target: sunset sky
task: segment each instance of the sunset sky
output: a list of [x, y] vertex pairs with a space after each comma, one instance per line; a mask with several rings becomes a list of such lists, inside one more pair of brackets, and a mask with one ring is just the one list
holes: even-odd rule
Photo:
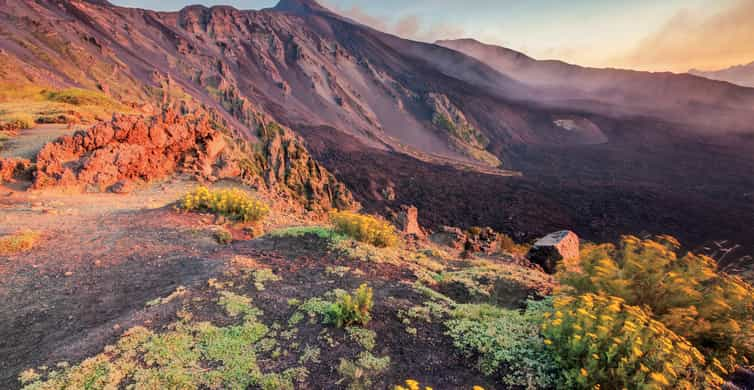
[[[754, 0], [644, 0], [622, 1], [596, 0], [462, 0], [379, 0], [322, 0], [322, 4], [333, 10], [379, 29], [408, 38], [430, 42], [439, 39], [470, 37], [487, 43], [502, 45], [541, 59], [558, 59], [587, 66], [631, 68], [643, 70], [684, 72], [691, 68], [707, 70], [754, 62]], [[198, 2], [207, 5], [228, 4], [240, 9], [258, 9], [274, 6], [277, 0], [163, 0], [157, 4], [150, 0], [114, 0], [119, 5], [166, 10], [173, 10]]]

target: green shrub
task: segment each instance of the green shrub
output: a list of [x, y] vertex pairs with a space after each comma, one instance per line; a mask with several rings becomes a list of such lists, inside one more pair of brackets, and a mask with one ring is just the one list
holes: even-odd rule
[[374, 331], [362, 328], [356, 327], [348, 327], [347, 332], [349, 338], [357, 343], [365, 349], [370, 351], [373, 350], [376, 345], [376, 334]]
[[373, 304], [373, 290], [365, 284], [362, 284], [352, 295], [348, 293], [343, 293], [339, 295], [335, 303], [330, 304], [325, 315], [325, 322], [333, 324], [339, 327], [345, 327], [355, 325], [366, 326], [371, 319], [371, 311]]
[[373, 216], [346, 211], [342, 212], [335, 212], [331, 214], [331, 220], [334, 226], [335, 231], [348, 236], [358, 241], [381, 247], [390, 247], [395, 246], [398, 242], [398, 237], [392, 225], [386, 221], [377, 218]]
[[709, 364], [719, 359], [726, 373], [733, 370], [736, 365], [754, 360], [754, 288], [741, 279], [718, 272], [715, 261], [709, 257], [688, 253], [680, 256], [678, 252], [679, 244], [674, 238], [667, 236], [658, 237], [654, 240], [642, 240], [631, 236], [623, 238], [618, 246], [608, 245], [591, 246], [585, 249], [575, 268], [562, 273], [561, 281], [572, 288], [574, 294], [596, 293], [623, 298], [627, 305], [643, 307], [652, 318], [662, 323], [675, 333], [685, 338], [704, 354]]
[[306, 235], [315, 235], [320, 238], [330, 240], [334, 242], [338, 242], [346, 238], [343, 234], [337, 233], [328, 227], [318, 226], [301, 226], [297, 227], [290, 227], [276, 230], [270, 233], [270, 236], [275, 237], [302, 237]]
[[526, 312], [502, 309], [494, 306], [483, 304], [458, 305], [451, 313], [451, 320], [446, 322], [447, 333], [453, 340], [454, 346], [470, 357], [476, 358], [478, 367], [486, 375], [498, 375], [506, 387], [551, 388], [556, 384], [557, 374], [557, 367], [551, 356], [545, 349], [544, 340], [540, 335], [538, 328], [545, 312], [550, 312], [550, 301], [535, 302], [530, 300]]
[[266, 217], [269, 212], [269, 207], [262, 202], [252, 197], [247, 193], [238, 189], [231, 189], [211, 190], [204, 186], [200, 186], [194, 191], [185, 195], [180, 202], [179, 207], [185, 210], [190, 211], [210, 212], [215, 214], [222, 215], [236, 221], [245, 222], [256, 222]]
[[561, 369], [562, 380], [558, 385], [562, 388], [592, 389], [596, 388], [613, 389], [629, 388], [634, 389], [694, 389], [720, 386], [723, 379], [711, 372], [705, 372], [705, 360], [702, 354], [685, 339], [667, 328], [639, 307], [627, 305], [622, 298], [590, 294], [577, 297], [564, 296], [554, 299], [553, 313], [541, 327], [545, 342]]

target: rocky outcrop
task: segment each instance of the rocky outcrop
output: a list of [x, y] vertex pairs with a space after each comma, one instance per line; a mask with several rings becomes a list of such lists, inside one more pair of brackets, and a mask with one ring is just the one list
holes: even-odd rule
[[148, 181], [165, 177], [177, 171], [186, 171], [208, 179], [217, 179], [220, 167], [224, 167], [226, 141], [222, 133], [212, 127], [206, 114], [199, 112], [182, 115], [171, 108], [159, 115], [149, 118], [138, 116], [115, 115], [111, 122], [102, 122], [85, 131], [80, 131], [71, 136], [65, 136], [45, 146], [37, 155], [34, 188], [62, 186], [101, 191], [124, 187], [123, 182]]
[[418, 209], [414, 206], [402, 205], [400, 211], [394, 215], [393, 219], [398, 229], [403, 235], [412, 236], [419, 240], [426, 238], [426, 234], [418, 222]]
[[0, 158], [0, 183], [7, 182], [13, 182], [19, 177], [27, 173], [31, 167], [31, 163], [28, 159], [14, 158]]
[[500, 245], [499, 234], [490, 227], [480, 228], [477, 227], [469, 229], [466, 243], [464, 245], [465, 252], [476, 253], [482, 252], [488, 254], [497, 253], [500, 249]]
[[450, 247], [456, 249], [463, 249], [465, 244], [467, 240], [467, 236], [460, 228], [447, 226], [442, 226], [439, 230], [431, 235], [430, 240], [438, 244]]
[[99, 123], [86, 131], [80, 131], [71, 136], [65, 136], [45, 146], [38, 154], [34, 182], [35, 189], [56, 186], [72, 187], [90, 191], [131, 192], [137, 183], [166, 177], [178, 172], [189, 173], [203, 180], [236, 179], [261, 187], [290, 193], [310, 210], [351, 209], [359, 207], [349, 190], [322, 166], [311, 157], [299, 137], [273, 122], [260, 126], [258, 143], [252, 143], [224, 126], [218, 115], [200, 110], [183, 115], [174, 109], [168, 109], [160, 115], [151, 117], [116, 115], [112, 121]]
[[263, 146], [261, 156], [257, 156], [255, 169], [260, 173], [270, 188], [281, 188], [287, 190], [310, 210], [318, 212], [334, 209], [355, 209], [360, 207], [347, 187], [311, 156], [301, 139], [291, 131], [273, 122], [261, 126], [258, 134]]
[[446, 95], [437, 93], [428, 93], [425, 99], [426, 103], [433, 112], [432, 123], [440, 130], [447, 133], [452, 144], [457, 150], [474, 159], [488, 164], [495, 167], [500, 165], [499, 159], [487, 151], [486, 149], [490, 142], [488, 138], [480, 131], [472, 125], [465, 114], [455, 105], [451, 101]]
[[579, 238], [574, 232], [566, 230], [552, 233], [536, 241], [534, 245], [527, 256], [532, 262], [541, 266], [544, 271], [550, 274], [556, 273], [558, 263], [564, 260], [569, 260], [579, 258]]

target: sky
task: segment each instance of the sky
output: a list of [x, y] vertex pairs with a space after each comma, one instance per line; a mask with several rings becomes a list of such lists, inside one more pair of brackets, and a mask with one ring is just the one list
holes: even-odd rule
[[[319, 2], [334, 11], [381, 30], [411, 39], [430, 42], [440, 39], [471, 38], [521, 51], [537, 59], [556, 59], [587, 66], [628, 68], [641, 70], [685, 72], [690, 69], [710, 70], [754, 62], [754, 0], [453, 0], [323, 0]], [[176, 10], [190, 4], [201, 3], [208, 6], [221, 4], [243, 9], [259, 9], [274, 6], [277, 0], [160, 0], [113, 0], [118, 5], [164, 10]]]

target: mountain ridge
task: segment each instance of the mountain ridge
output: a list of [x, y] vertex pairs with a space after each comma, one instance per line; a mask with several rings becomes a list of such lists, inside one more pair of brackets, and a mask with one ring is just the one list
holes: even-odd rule
[[754, 62], [750, 62], [752, 63], [736, 65], [727, 68], [716, 70], [710, 70], [706, 71], [694, 69], [689, 70], [688, 73], [715, 80], [724, 81], [741, 86], [754, 88]]

